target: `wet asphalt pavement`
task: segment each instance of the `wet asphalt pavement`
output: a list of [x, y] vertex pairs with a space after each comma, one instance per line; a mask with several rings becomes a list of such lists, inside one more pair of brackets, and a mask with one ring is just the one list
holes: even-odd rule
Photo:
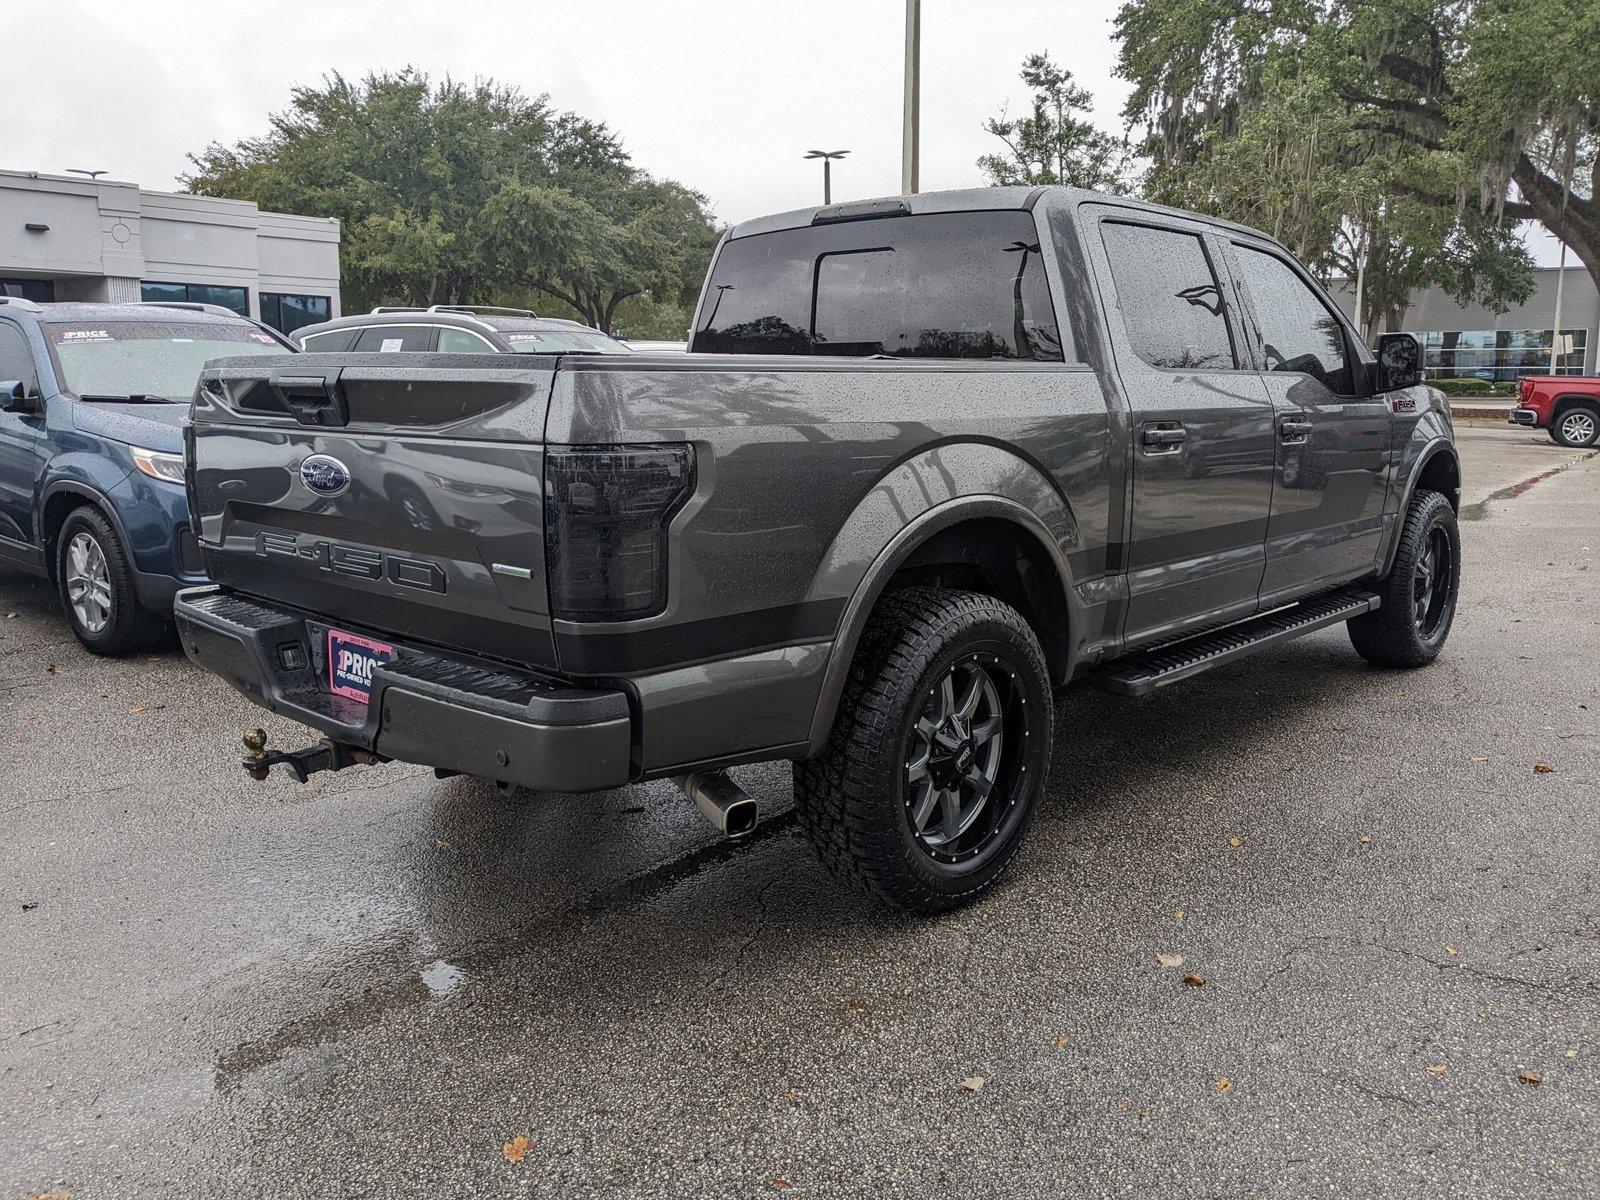
[[[1066, 1196], [1596, 1196], [1600, 1173], [1600, 462], [1503, 426], [1465, 426], [1465, 586], [1452, 640], [1435, 666], [1409, 674], [1368, 669], [1334, 629], [1135, 702], [1076, 689], [1061, 696], [1051, 785], [1028, 843], [1000, 890], [974, 908], [931, 922], [891, 917], [835, 888], [794, 828], [786, 766], [739, 771], [766, 816], [752, 844], [724, 845], [667, 783], [587, 797], [514, 795], [400, 764], [253, 785], [238, 771], [238, 733], [262, 714], [174, 652], [115, 663], [81, 653], [41, 584], [0, 573], [0, 1200], [70, 1189], [70, 1196]], [[275, 744], [310, 740], [276, 721]], [[528, 1150], [515, 1164], [502, 1148], [521, 1134]]]

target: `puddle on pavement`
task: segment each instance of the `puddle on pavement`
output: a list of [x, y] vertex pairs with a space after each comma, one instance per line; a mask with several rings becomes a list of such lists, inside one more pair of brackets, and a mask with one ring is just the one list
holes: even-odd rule
[[452, 994], [466, 978], [465, 974], [462, 970], [443, 960], [436, 960], [421, 969], [421, 979], [428, 989], [433, 999], [442, 999]]
[[1540, 482], [1565, 471], [1595, 456], [1596, 452], [1592, 451], [1579, 455], [1560, 465], [1489, 494], [1485, 499], [1463, 507], [1459, 514], [1460, 520], [1481, 520], [1489, 515], [1489, 507], [1493, 502], [1517, 498]]

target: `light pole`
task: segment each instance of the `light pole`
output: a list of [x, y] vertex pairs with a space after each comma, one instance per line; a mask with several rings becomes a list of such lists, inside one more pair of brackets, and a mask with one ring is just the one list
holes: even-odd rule
[[906, 0], [902, 175], [902, 193], [915, 194], [919, 189], [920, 52], [920, 20], [921, 0]]
[[851, 153], [847, 150], [826, 151], [812, 150], [805, 154], [805, 160], [822, 159], [824, 166], [824, 205], [831, 205], [831, 160], [840, 159]]

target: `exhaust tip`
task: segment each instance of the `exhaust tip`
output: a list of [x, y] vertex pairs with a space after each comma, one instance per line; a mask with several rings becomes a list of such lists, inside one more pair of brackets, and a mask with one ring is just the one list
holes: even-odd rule
[[673, 781], [721, 833], [730, 838], [746, 837], [755, 829], [759, 816], [758, 804], [722, 771], [676, 776]]

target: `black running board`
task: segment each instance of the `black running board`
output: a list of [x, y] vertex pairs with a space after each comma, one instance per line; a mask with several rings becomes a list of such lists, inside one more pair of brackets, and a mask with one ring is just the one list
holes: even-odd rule
[[1118, 660], [1087, 675], [1090, 682], [1101, 690], [1127, 696], [1142, 696], [1202, 672], [1374, 610], [1382, 604], [1379, 596], [1363, 588], [1345, 588], [1230, 626]]

